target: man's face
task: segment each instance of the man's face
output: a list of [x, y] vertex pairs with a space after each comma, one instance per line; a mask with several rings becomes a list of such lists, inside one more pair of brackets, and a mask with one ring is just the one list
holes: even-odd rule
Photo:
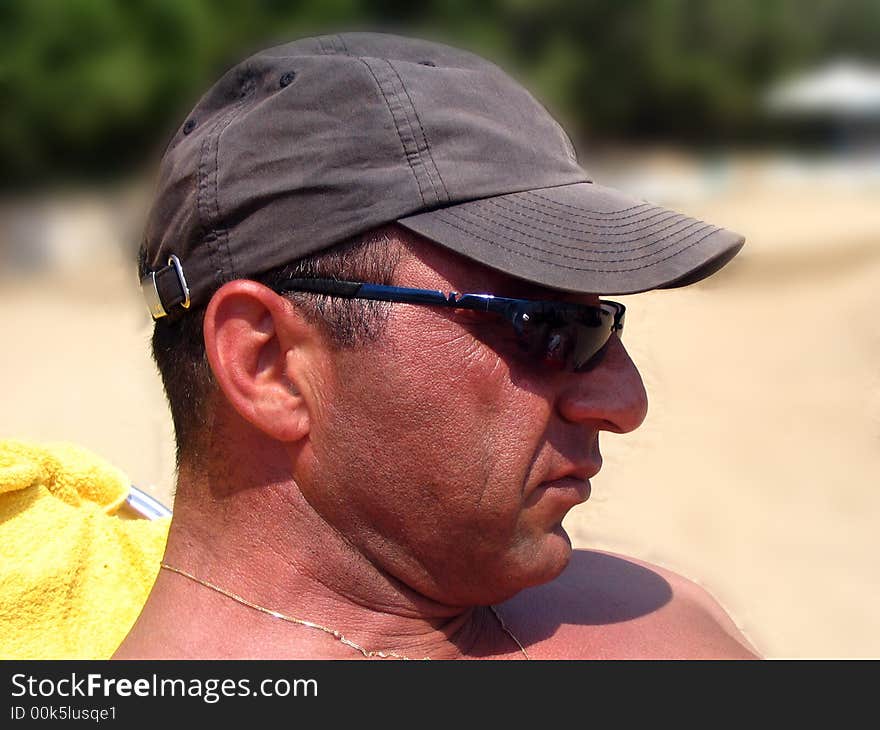
[[[590, 494], [587, 479], [600, 470], [599, 430], [627, 432], [643, 421], [648, 403], [640, 376], [617, 337], [613, 337], [599, 363], [579, 374], [549, 368], [518, 349], [509, 327], [490, 315], [392, 303], [386, 329], [376, 342], [334, 353], [320, 388], [309, 439], [313, 468], [300, 485], [312, 506], [376, 564], [421, 593], [449, 605], [473, 605], [500, 601], [527, 587], [551, 580], [565, 568], [572, 548], [561, 523], [567, 512]], [[537, 299], [562, 298], [596, 304], [598, 297], [564, 295], [529, 285], [473, 263], [424, 241], [406, 248], [395, 278], [396, 285]]]

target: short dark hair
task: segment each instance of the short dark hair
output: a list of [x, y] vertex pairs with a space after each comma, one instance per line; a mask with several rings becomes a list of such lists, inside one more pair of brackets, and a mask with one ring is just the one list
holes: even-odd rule
[[[205, 350], [203, 329], [207, 303], [197, 308], [155, 321], [152, 339], [153, 358], [160, 373], [174, 424], [178, 467], [183, 460], [197, 454], [208, 423], [208, 403], [216, 388]], [[400, 241], [407, 234], [391, 223], [302, 259], [267, 271], [253, 279], [276, 291], [286, 278], [328, 278], [391, 284], [401, 251]], [[388, 312], [388, 304], [384, 302], [338, 298], [309, 293], [291, 292], [284, 295], [299, 306], [307, 319], [322, 328], [333, 347], [342, 349], [373, 341], [382, 335]], [[142, 257], [139, 264], [141, 278], [148, 274]]]

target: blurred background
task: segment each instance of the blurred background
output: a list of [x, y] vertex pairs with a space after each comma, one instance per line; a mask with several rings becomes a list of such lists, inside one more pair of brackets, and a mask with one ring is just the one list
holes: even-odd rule
[[593, 484], [593, 497], [565, 520], [574, 543], [632, 554], [677, 570], [702, 584], [720, 600], [761, 653], [769, 657], [879, 657], [880, 596], [880, 324], [880, 0], [583, 0], [401, 1], [389, 0], [143, 0], [5, 0], [0, 6], [0, 328], [3, 342], [0, 438], [75, 441], [124, 469], [135, 485], [172, 504], [174, 479], [173, 432], [148, 347], [151, 325], [135, 279], [134, 261], [157, 158], [197, 97], [230, 65], [257, 49], [302, 35], [356, 29], [406, 32], [466, 47], [496, 61], [533, 90], [570, 132], [583, 165], [596, 180], [746, 234], [747, 245], [731, 266], [696, 287], [628, 297], [627, 345], [641, 369], [652, 401], [648, 418], [639, 432], [603, 438], [605, 466]]

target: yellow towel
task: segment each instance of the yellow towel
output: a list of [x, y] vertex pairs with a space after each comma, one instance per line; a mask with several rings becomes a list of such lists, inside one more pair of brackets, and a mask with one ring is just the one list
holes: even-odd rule
[[0, 659], [103, 659], [111, 656], [136, 619], [155, 580], [165, 545], [170, 518], [155, 520], [125, 519], [120, 509], [129, 493], [129, 481], [123, 473], [91, 452], [71, 444], [40, 445], [14, 440], [0, 440]]

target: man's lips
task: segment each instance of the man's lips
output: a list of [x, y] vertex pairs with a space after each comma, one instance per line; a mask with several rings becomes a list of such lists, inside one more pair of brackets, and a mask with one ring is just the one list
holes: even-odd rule
[[526, 506], [547, 500], [551, 500], [567, 508], [571, 508], [588, 500], [591, 492], [591, 482], [586, 478], [569, 476], [543, 482], [538, 485], [529, 495], [526, 501]]
[[580, 497], [581, 501], [585, 501], [589, 498], [591, 491], [591, 483], [589, 479], [569, 476], [545, 482], [539, 485], [539, 489], [551, 490], [563, 492], [574, 492]]

